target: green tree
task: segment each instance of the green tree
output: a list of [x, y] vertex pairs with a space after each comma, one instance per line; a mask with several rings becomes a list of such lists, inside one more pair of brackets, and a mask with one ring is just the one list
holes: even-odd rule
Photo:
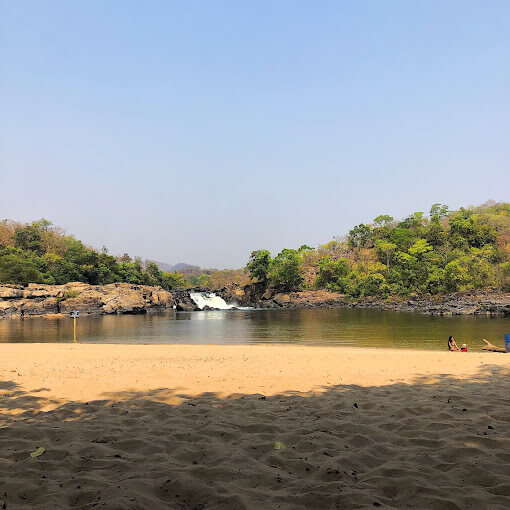
[[65, 246], [64, 257], [66, 261], [79, 265], [97, 265], [98, 259], [98, 253], [88, 248], [80, 241], [79, 241], [69, 236], [65, 240]]
[[394, 254], [397, 249], [397, 245], [386, 240], [379, 239], [375, 242], [374, 246], [376, 251], [380, 257], [384, 259], [386, 264], [388, 272], [390, 268], [390, 262]]
[[43, 246], [40, 228], [35, 224], [31, 224], [16, 229], [13, 234], [14, 246], [23, 250], [27, 250], [32, 251], [39, 254], [43, 254]]
[[429, 252], [432, 250], [432, 246], [429, 245], [426, 239], [419, 239], [410, 247], [408, 251], [412, 255], [416, 256], [418, 259], [422, 259], [424, 254]]
[[420, 291], [421, 292], [425, 291], [425, 287], [429, 272], [430, 269], [429, 264], [420, 261], [418, 257], [404, 252], [398, 252], [398, 264], [393, 268], [392, 275], [392, 281], [397, 284], [403, 289], [405, 289], [405, 293]]
[[449, 220], [450, 230], [450, 237], [454, 245], [461, 248], [474, 247], [480, 248], [486, 244], [494, 244], [498, 239], [498, 232], [488, 224], [475, 217], [471, 212], [465, 209], [462, 209]]
[[500, 275], [500, 285], [502, 289], [508, 292], [510, 292], [510, 262], [505, 262], [500, 264], [499, 264], [498, 268]]
[[68, 261], [61, 256], [54, 253], [46, 253], [43, 257], [48, 271], [53, 277], [55, 284], [64, 284], [73, 281], [81, 281], [85, 280], [83, 268], [85, 267]]
[[289, 249], [284, 249], [278, 254], [272, 262], [269, 274], [269, 279], [273, 287], [279, 290], [286, 291], [296, 291], [300, 289], [303, 281], [303, 271], [301, 265], [301, 258], [297, 250]]
[[449, 214], [449, 209], [447, 205], [441, 205], [440, 203], [436, 203], [431, 206], [430, 211], [429, 213], [431, 222], [438, 223], [445, 217]]
[[154, 286], [161, 285], [163, 273], [159, 269], [157, 265], [153, 262], [148, 262], [146, 266], [146, 272], [148, 279], [148, 284]]
[[440, 268], [434, 265], [432, 269], [428, 274], [425, 286], [426, 291], [432, 294], [442, 293], [445, 289], [445, 269]]
[[189, 278], [190, 283], [193, 287], [208, 288], [210, 284], [210, 279], [208, 274], [204, 273], [199, 276], [190, 275]]
[[334, 287], [338, 288], [339, 279], [346, 277], [351, 270], [349, 260], [344, 258], [333, 261], [328, 257], [325, 257], [320, 260], [318, 274], [316, 280], [316, 286], [320, 288], [330, 287]]
[[120, 281], [133, 284], [142, 284], [144, 281], [144, 276], [142, 272], [141, 266], [134, 263], [126, 262], [121, 262], [119, 265], [118, 273]]
[[388, 215], [378, 215], [373, 221], [376, 226], [377, 227], [382, 228], [380, 227], [385, 227], [393, 221], [394, 219], [392, 216]]
[[246, 266], [246, 270], [247, 270], [251, 279], [256, 279], [261, 282], [265, 282], [268, 280], [268, 276], [270, 269], [272, 260], [270, 252], [267, 250], [256, 250], [251, 253], [250, 258]]
[[348, 242], [350, 247], [358, 249], [366, 247], [370, 244], [373, 238], [373, 234], [372, 230], [369, 225], [361, 223], [353, 228], [349, 233], [348, 238]]
[[17, 284], [26, 286], [29, 283], [43, 283], [44, 279], [42, 273], [35, 267], [34, 263], [26, 259], [22, 254], [16, 253], [9, 253], [0, 256], [0, 281], [6, 283]]
[[53, 223], [50, 221], [44, 218], [41, 218], [41, 219], [31, 224], [46, 232], [47, 231], [52, 227]]
[[446, 265], [444, 275], [445, 289], [450, 292], [454, 292], [459, 290], [463, 290], [465, 286], [470, 280], [469, 274], [467, 268], [461, 264], [459, 260], [453, 260]]
[[416, 236], [409, 228], [397, 227], [391, 231], [390, 235], [390, 239], [393, 244], [397, 245], [398, 249], [403, 251], [408, 249], [416, 240]]
[[424, 213], [419, 211], [415, 212], [400, 223], [399, 227], [413, 230], [415, 232], [419, 232], [424, 222]]
[[162, 277], [162, 284], [163, 288], [169, 290], [177, 288], [184, 288], [188, 287], [189, 283], [185, 275], [179, 272], [163, 272]]
[[444, 245], [448, 240], [448, 234], [439, 221], [432, 220], [427, 227], [425, 231], [425, 237], [430, 244], [434, 247], [438, 247]]

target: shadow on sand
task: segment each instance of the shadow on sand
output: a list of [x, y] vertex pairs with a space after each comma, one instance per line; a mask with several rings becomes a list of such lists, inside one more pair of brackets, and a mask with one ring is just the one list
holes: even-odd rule
[[[57, 403], [44, 397], [44, 388], [28, 393], [11, 381], [0, 381], [0, 507], [9, 510], [16, 508], [106, 508], [267, 509], [308, 508], [313, 509], [354, 508], [501, 509], [510, 507], [510, 372], [497, 366], [487, 366], [477, 376], [465, 381], [444, 376], [378, 387], [341, 386], [329, 387], [319, 394], [241, 395], [221, 399], [213, 393], [190, 398], [176, 390], [160, 389], [149, 392], [108, 394], [102, 401]], [[30, 458], [29, 453], [42, 445], [47, 450], [41, 457]], [[274, 450], [276, 440], [285, 443], [285, 450]], [[180, 398], [178, 406], [166, 403]]]

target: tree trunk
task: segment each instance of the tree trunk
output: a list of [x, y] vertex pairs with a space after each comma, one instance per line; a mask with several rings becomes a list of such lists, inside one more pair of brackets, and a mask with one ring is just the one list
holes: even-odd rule
[[486, 345], [481, 349], [487, 351], [504, 353], [506, 352], [505, 348], [498, 347], [494, 345], [485, 339], [482, 340], [484, 341]]

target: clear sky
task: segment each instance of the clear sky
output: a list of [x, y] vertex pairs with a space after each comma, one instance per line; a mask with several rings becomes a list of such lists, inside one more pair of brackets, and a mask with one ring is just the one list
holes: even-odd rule
[[268, 248], [274, 253], [285, 247], [316, 246], [383, 212], [400, 218], [416, 210], [425, 211], [436, 201], [455, 207], [510, 198], [510, 4], [509, 0], [451, 1], [220, 1], [48, 1], [0, 0], [0, 217], [25, 221], [46, 217], [96, 248], [106, 245], [114, 255], [124, 252], [171, 263], [182, 261], [207, 267], [242, 267], [253, 249]]

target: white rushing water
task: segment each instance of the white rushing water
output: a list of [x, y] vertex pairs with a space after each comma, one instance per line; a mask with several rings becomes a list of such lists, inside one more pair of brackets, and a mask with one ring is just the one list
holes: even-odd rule
[[228, 304], [219, 296], [211, 292], [190, 292], [190, 297], [196, 304], [202, 310], [206, 305], [212, 308], [224, 310], [231, 309], [237, 306], [234, 304]]

